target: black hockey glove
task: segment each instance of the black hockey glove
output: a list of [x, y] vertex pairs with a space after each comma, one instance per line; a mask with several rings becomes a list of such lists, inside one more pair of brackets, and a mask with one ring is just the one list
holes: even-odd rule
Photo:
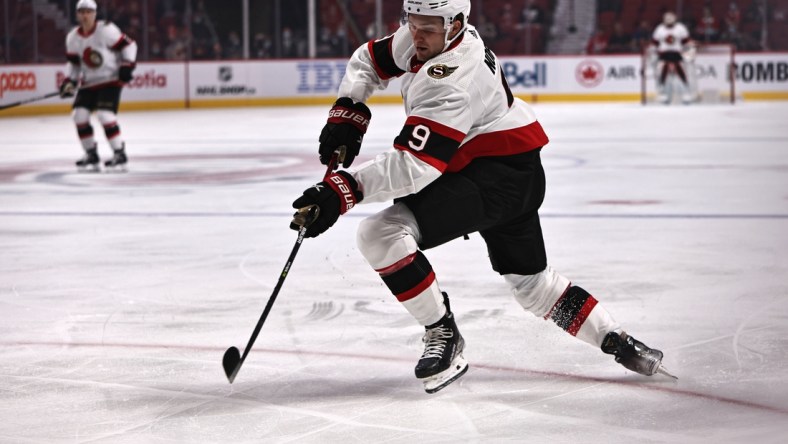
[[65, 98], [74, 97], [77, 85], [75, 81], [67, 77], [61, 84], [59, 90], [59, 95], [61, 98]]
[[341, 153], [339, 158], [345, 168], [349, 167], [359, 152], [363, 137], [367, 130], [371, 117], [371, 113], [368, 107], [362, 102], [354, 103], [352, 99], [347, 97], [342, 97], [337, 100], [329, 112], [328, 120], [319, 137], [319, 152], [321, 164], [328, 165], [334, 153], [338, 151], [344, 151], [344, 158]]
[[[290, 225], [291, 230], [299, 230], [304, 224], [308, 228], [304, 236], [308, 238], [319, 236], [336, 222], [340, 215], [345, 213], [363, 199], [363, 195], [358, 189], [357, 183], [351, 175], [344, 171], [339, 171], [326, 177], [324, 181], [313, 186], [304, 191], [302, 196], [295, 200], [291, 206], [299, 210], [294, 214], [294, 218]], [[316, 206], [317, 210], [313, 219], [309, 221], [308, 209], [312, 206]]]
[[128, 64], [122, 64], [119, 70], [118, 78], [121, 82], [126, 83], [130, 82], [133, 78], [133, 72], [136, 66], [134, 63]]

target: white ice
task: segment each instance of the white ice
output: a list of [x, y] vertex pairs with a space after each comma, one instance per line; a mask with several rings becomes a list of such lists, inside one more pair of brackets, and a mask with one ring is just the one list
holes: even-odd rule
[[[220, 359], [230, 345], [244, 349], [297, 236], [289, 227], [292, 200], [324, 174], [315, 152], [327, 106], [122, 113], [119, 121], [128, 146], [128, 174], [78, 174], [72, 164], [81, 154], [73, 124], [67, 115], [0, 119], [0, 443], [191, 443], [294, 442], [303, 443], [522, 442], [579, 443], [781, 443], [788, 432], [788, 103], [741, 103], [734, 106], [644, 107], [634, 104], [539, 104], [534, 107], [552, 142], [542, 151], [549, 187], [541, 215], [551, 265], [596, 296], [633, 336], [665, 352], [665, 364], [680, 380], [633, 375], [604, 354], [521, 309], [490, 265], [479, 235], [427, 251], [443, 289], [449, 293], [467, 346], [468, 374], [439, 393], [428, 396], [412, 373], [421, 351], [421, 329], [392, 296], [355, 248], [355, 231], [361, 219], [385, 206], [359, 205], [321, 237], [305, 241], [253, 349], [232, 386], [224, 376]], [[405, 117], [399, 106], [376, 104], [360, 161], [389, 148]], [[94, 122], [103, 160], [110, 154], [99, 123]]]

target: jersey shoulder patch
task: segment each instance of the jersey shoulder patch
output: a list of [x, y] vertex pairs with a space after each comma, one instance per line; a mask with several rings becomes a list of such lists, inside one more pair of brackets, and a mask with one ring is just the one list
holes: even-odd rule
[[456, 71], [460, 66], [451, 66], [444, 64], [436, 64], [427, 68], [427, 75], [432, 78], [437, 79], [442, 79], [448, 77]]

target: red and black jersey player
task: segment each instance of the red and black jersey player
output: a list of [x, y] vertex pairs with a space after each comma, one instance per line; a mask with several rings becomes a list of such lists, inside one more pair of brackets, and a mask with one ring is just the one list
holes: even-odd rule
[[318, 218], [307, 228], [307, 237], [320, 235], [356, 204], [394, 200], [393, 205], [361, 222], [357, 236], [358, 248], [397, 299], [425, 330], [425, 349], [414, 371], [429, 394], [441, 389], [465, 373], [469, 365], [463, 356], [464, 342], [451, 311], [447, 294], [442, 291], [424, 251], [470, 233], [479, 232], [487, 245], [493, 269], [503, 276], [523, 309], [551, 321], [570, 334], [614, 356], [619, 363], [636, 372], [651, 376], [661, 370], [662, 352], [647, 347], [624, 332], [621, 327], [591, 294], [548, 266], [538, 212], [545, 193], [545, 179], [539, 153], [549, 140], [530, 106], [512, 95], [495, 54], [487, 49], [474, 28], [466, 22], [470, 12], [470, 0], [452, 0], [437, 3], [426, 0], [404, 0], [403, 25], [393, 34], [359, 47], [350, 60], [335, 103], [320, 137], [320, 161], [327, 165], [334, 152], [344, 152], [343, 167], [348, 168], [358, 152], [372, 114], [364, 102], [392, 78], [401, 77], [406, 119], [392, 149], [350, 170], [340, 170], [307, 191], [292, 204], [296, 208], [319, 205]]

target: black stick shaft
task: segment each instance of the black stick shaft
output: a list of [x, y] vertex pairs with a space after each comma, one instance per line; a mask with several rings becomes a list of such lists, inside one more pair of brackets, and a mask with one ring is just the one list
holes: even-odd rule
[[303, 242], [306, 231], [306, 227], [301, 227], [299, 230], [297, 239], [293, 247], [272, 294], [269, 299], [261, 316], [257, 323], [250, 339], [244, 351], [240, 361], [238, 367], [243, 363], [250, 351], [270, 311], [287, 276], [298, 251]]
[[0, 110], [2, 110], [22, 105], [29, 103], [38, 101], [42, 100], [59, 95], [59, 91], [57, 92], [52, 92], [45, 95], [26, 99], [11, 103], [10, 104], [0, 105]]
[[[232, 383], [239, 370], [249, 353], [266, 320], [268, 315], [289, 272], [298, 251], [304, 239], [308, 224], [304, 224], [298, 231], [298, 236], [285, 265], [280, 275], [277, 283], [257, 323], [240, 359], [237, 363], [227, 361], [230, 351], [234, 349], [232, 346], [225, 354], [225, 359], [223, 363], [228, 379]], [[324, 179], [333, 171], [338, 161], [337, 155], [334, 155], [328, 164]]]
[[[57, 96], [61, 93], [59, 91], [55, 91], [41, 96], [25, 99], [15, 102], [3, 105], [0, 105], [0, 110], [3, 110], [14, 107], [42, 100], [56, 96]], [[114, 81], [116, 79], [111, 79], [100, 82], [97, 82], [89, 84], [81, 85], [78, 89], [83, 89], [92, 87], [97, 85]]]

